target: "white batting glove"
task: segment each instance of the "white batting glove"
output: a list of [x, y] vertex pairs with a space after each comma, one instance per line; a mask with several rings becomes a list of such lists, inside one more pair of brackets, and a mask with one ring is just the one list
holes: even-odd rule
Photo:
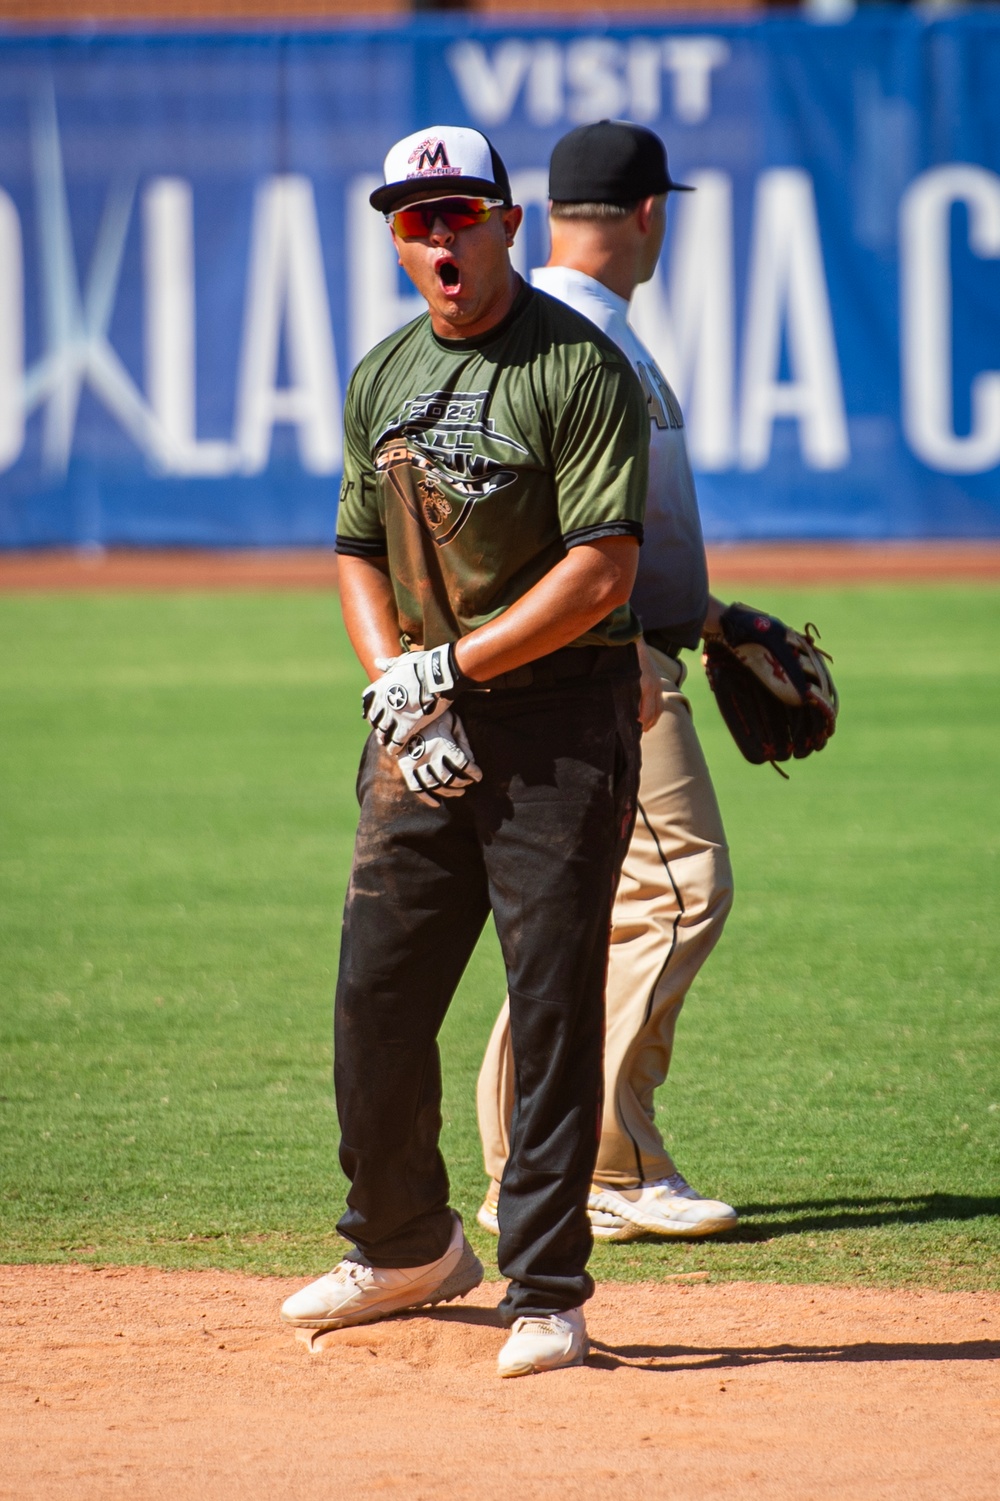
[[408, 741], [399, 759], [404, 781], [423, 803], [432, 807], [439, 806], [441, 798], [460, 797], [470, 785], [481, 780], [482, 772], [476, 763], [463, 726], [454, 710], [446, 709], [424, 730], [419, 732]]
[[409, 740], [446, 710], [456, 689], [460, 673], [454, 661], [454, 646], [450, 643], [439, 647], [406, 653], [394, 658], [376, 658], [376, 666], [384, 668], [383, 675], [368, 687], [362, 697], [363, 715], [371, 724], [379, 741], [391, 756], [398, 757]]

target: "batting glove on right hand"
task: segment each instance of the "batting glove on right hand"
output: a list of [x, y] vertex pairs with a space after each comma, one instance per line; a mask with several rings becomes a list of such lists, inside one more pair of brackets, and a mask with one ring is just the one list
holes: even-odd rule
[[400, 765], [406, 785], [428, 806], [439, 807], [441, 798], [460, 797], [470, 785], [481, 780], [482, 772], [476, 763], [463, 726], [453, 710], [446, 709], [423, 731], [412, 737], [407, 743], [400, 758]]
[[387, 670], [362, 694], [363, 715], [371, 724], [378, 740], [391, 756], [398, 757], [409, 740], [446, 710], [456, 690], [461, 674], [454, 660], [454, 648], [451, 643], [430, 649], [410, 652], [394, 658], [378, 658], [375, 665]]

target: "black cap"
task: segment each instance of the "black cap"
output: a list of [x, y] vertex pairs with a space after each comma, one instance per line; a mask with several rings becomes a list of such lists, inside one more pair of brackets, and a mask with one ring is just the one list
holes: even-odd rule
[[691, 187], [671, 180], [664, 144], [653, 131], [630, 122], [603, 120], [596, 123], [579, 126], [559, 140], [552, 152], [549, 176], [549, 197], [553, 202], [604, 203], [624, 205], [671, 191], [693, 191]]

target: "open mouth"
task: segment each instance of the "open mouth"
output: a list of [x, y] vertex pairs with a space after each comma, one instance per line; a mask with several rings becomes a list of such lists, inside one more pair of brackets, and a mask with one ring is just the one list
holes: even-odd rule
[[446, 290], [455, 291], [460, 285], [460, 272], [456, 263], [449, 260], [444, 260], [438, 263], [436, 270], [442, 285]]

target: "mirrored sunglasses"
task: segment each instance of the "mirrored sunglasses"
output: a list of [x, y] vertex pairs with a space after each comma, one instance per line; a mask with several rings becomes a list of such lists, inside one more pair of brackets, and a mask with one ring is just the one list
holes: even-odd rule
[[422, 202], [384, 215], [398, 237], [405, 240], [425, 237], [431, 233], [435, 221], [439, 219], [453, 232], [487, 221], [493, 209], [504, 206], [502, 200], [464, 197]]

